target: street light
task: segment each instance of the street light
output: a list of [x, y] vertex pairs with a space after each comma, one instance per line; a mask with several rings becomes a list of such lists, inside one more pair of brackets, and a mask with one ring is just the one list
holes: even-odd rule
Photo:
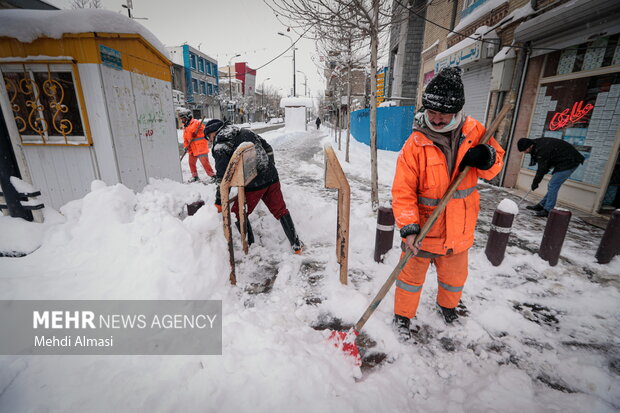
[[307, 77], [305, 73], [302, 71], [298, 70], [296, 71], [304, 75], [304, 96], [307, 96]]
[[241, 54], [236, 54], [229, 59], [228, 70], [229, 89], [230, 97], [229, 105], [229, 109], [232, 113], [231, 120], [234, 124], [235, 120], [235, 112], [231, 106], [232, 102], [232, 91], [231, 70], [231, 63], [234, 58], [241, 56]]
[[291, 42], [293, 53], [293, 97], [296, 97], [296, 77], [295, 72], [296, 74], [295, 59], [295, 48], [293, 40], [290, 36], [284, 33], [278, 31], [278, 35], [288, 37]]
[[266, 111], [264, 105], [264, 93], [265, 95], [264, 88], [264, 84], [266, 81], [271, 79], [272, 78], [267, 78], [263, 80], [261, 88], [261, 106], [263, 113], [263, 121], [265, 121], [266, 115]]

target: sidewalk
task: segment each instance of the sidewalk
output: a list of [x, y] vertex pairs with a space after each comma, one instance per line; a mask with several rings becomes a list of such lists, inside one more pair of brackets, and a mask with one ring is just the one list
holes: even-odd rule
[[[557, 206], [569, 210], [572, 214], [566, 237], [564, 241], [560, 257], [560, 263], [569, 266], [571, 274], [581, 274], [594, 282], [602, 275], [606, 283], [610, 283], [620, 289], [620, 269], [617, 265], [617, 258], [607, 265], [601, 265], [596, 262], [595, 256], [609, 218], [602, 215], [589, 214], [563, 205]], [[521, 203], [519, 214], [515, 218], [508, 244], [506, 255], [510, 254], [511, 247], [528, 251], [537, 256], [540, 244], [548, 219], [537, 217], [524, 207], [536, 203], [540, 197], [531, 195]], [[486, 244], [493, 214], [499, 202], [506, 198], [518, 203], [526, 192], [521, 190], [497, 187], [489, 184], [479, 184], [479, 190], [481, 198], [481, 207], [475, 243], [475, 247], [484, 249]]]

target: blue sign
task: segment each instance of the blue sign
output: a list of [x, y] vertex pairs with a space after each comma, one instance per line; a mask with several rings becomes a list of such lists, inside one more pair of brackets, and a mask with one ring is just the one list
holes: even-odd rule
[[119, 70], [123, 70], [121, 56], [121, 52], [103, 45], [99, 45], [100, 49], [100, 54], [103, 65]]

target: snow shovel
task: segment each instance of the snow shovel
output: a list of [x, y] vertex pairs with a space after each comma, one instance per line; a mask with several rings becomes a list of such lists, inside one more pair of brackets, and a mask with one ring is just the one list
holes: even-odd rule
[[532, 191], [531, 188], [520, 200], [517, 205], [517, 208], [519, 208], [521, 204], [527, 197]]
[[[356, 365], [361, 366], [361, 360], [358, 348], [355, 341], [364, 325], [372, 315], [394, 283], [397, 277], [409, 260], [414, 255], [412, 250], [407, 249], [403, 256], [357, 323], [347, 332], [339, 331], [332, 331], [328, 339], [335, 346], [341, 349], [346, 355], [354, 357]], [[449, 186], [437, 206], [415, 238], [414, 245], [420, 245], [438, 218], [445, 208], [460, 184], [471, 168], [467, 165], [454, 179]], [[503, 108], [484, 135], [478, 144], [485, 144], [495, 132], [504, 118], [512, 107], [512, 103], [506, 103]]]

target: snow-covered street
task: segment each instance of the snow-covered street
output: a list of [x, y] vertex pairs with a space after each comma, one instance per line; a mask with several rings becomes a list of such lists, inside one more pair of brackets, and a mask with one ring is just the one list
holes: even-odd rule
[[[420, 328], [414, 343], [400, 344], [392, 330], [393, 288], [364, 328], [364, 363], [360, 369], [326, 341], [330, 327], [355, 323], [399, 260], [400, 240], [395, 233], [394, 246], [381, 264], [373, 261], [376, 216], [370, 206], [369, 148], [351, 138], [351, 163], [344, 162], [344, 151], [336, 151], [352, 188], [348, 286], [339, 284], [335, 248], [337, 191], [324, 188], [323, 145], [338, 147], [328, 129], [289, 133], [282, 129], [260, 134], [273, 146], [284, 197], [305, 247], [303, 255], [293, 255], [280, 225], [261, 203], [250, 217], [257, 241], [246, 256], [242, 255], [238, 233], [234, 231], [238, 286], [228, 285], [228, 254], [220, 217], [214, 207], [215, 185], [198, 183], [187, 184], [155, 179], [138, 194], [119, 184], [111, 186], [96, 180], [89, 195], [65, 205], [57, 219], [41, 228], [40, 248], [23, 258], [0, 258], [0, 300], [76, 299], [159, 300], [213, 299], [223, 301], [223, 355], [214, 356], [0, 356], [0, 412], [123, 411], [298, 412], [403, 411], [442, 412], [607, 412], [620, 411], [620, 256], [607, 265], [597, 265], [593, 257], [603, 232], [573, 216], [558, 266], [551, 267], [537, 255], [546, 220], [534, 217], [522, 208], [514, 223], [505, 261], [494, 268], [483, 254], [493, 212], [502, 199], [519, 200], [522, 195], [480, 182], [481, 208], [475, 244], [470, 251], [469, 276], [462, 300], [469, 314], [448, 326], [436, 310], [437, 285], [434, 268], [429, 269], [416, 322]], [[379, 150], [380, 202], [388, 206], [397, 153]], [[207, 204], [193, 216], [186, 216], [185, 205], [202, 198]], [[189, 178], [186, 160], [182, 161], [185, 180]]]

